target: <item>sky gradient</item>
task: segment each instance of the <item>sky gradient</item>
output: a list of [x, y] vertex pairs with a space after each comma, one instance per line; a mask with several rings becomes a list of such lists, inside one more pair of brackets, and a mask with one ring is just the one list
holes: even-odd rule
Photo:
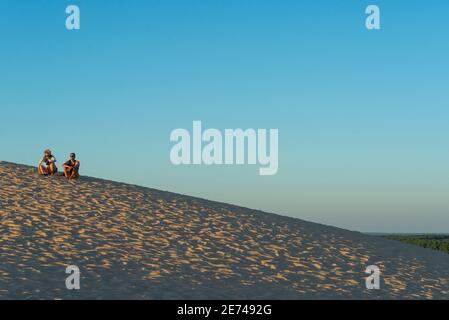
[[[230, 203], [359, 231], [384, 232], [449, 232], [449, 5], [448, 0], [418, 1], [330, 1], [236, 1], [84, 1], [12, 1], [0, 0], [0, 110], [0, 160], [36, 165], [45, 148], [51, 148], [61, 164], [73, 150], [82, 162], [82, 174], [131, 183]], [[258, 176], [258, 166], [175, 166], [170, 163], [170, 132], [178, 127], [191, 130], [192, 120], [201, 120], [204, 128], [279, 128], [279, 170], [276, 176]], [[381, 8], [381, 31], [370, 31], [365, 28], [365, 7], [374, 3]], [[81, 31], [65, 30], [65, 7], [71, 4], [79, 5], [81, 12]]]

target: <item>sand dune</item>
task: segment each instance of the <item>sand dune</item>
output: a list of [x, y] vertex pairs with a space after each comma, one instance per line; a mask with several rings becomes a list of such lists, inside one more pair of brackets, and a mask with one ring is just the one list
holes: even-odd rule
[[[363, 298], [414, 299], [449, 298], [449, 255], [341, 229], [211, 201], [130, 185], [86, 177], [74, 182], [58, 177], [38, 177], [31, 167], [0, 162], [0, 299], [7, 299], [212, 299], [292, 299]], [[369, 290], [365, 288], [365, 267], [372, 264], [381, 267], [381, 290]], [[76, 264], [81, 270], [81, 290], [67, 290], [65, 286], [65, 267]]]

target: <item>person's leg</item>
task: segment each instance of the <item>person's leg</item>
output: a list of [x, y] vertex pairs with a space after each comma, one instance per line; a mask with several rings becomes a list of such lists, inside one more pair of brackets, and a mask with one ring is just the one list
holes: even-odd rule
[[79, 178], [79, 175], [78, 168], [74, 168], [71, 175], [71, 179], [75, 179]]
[[49, 174], [52, 175], [56, 173], [57, 172], [57, 168], [55, 164], [53, 163], [51, 163], [49, 167]]
[[67, 166], [65, 166], [63, 167], [64, 175], [68, 180], [70, 178], [71, 174], [71, 168]]
[[38, 168], [38, 171], [39, 175], [48, 175], [48, 173], [47, 169], [44, 165], [40, 165]]

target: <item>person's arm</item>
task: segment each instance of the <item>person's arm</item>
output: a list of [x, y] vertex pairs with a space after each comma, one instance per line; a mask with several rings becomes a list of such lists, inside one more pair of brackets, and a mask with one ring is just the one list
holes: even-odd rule
[[38, 167], [40, 167], [44, 161], [45, 160], [41, 159], [38, 164]]
[[70, 160], [68, 161], [66, 161], [63, 165], [64, 168], [73, 168], [74, 166], [72, 164]]

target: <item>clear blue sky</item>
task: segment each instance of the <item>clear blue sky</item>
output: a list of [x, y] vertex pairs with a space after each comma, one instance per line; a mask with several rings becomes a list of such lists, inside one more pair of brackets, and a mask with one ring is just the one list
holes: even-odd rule
[[[51, 148], [60, 162], [73, 150], [82, 162], [82, 173], [241, 205], [360, 231], [398, 232], [449, 232], [449, 2], [445, 0], [350, 1], [346, 0], [280, 1], [217, 0], [209, 1], [85, 1], [16, 1], [0, 0], [0, 160], [36, 165], [44, 148]], [[279, 173], [275, 176], [258, 176], [258, 166], [174, 167], [169, 160], [169, 133], [176, 128], [190, 128], [193, 120], [201, 120], [206, 128], [279, 128]], [[380, 5], [382, 30], [370, 32], [364, 28], [365, 7], [370, 4]], [[81, 31], [65, 30], [65, 6], [76, 3], [81, 9]]]

